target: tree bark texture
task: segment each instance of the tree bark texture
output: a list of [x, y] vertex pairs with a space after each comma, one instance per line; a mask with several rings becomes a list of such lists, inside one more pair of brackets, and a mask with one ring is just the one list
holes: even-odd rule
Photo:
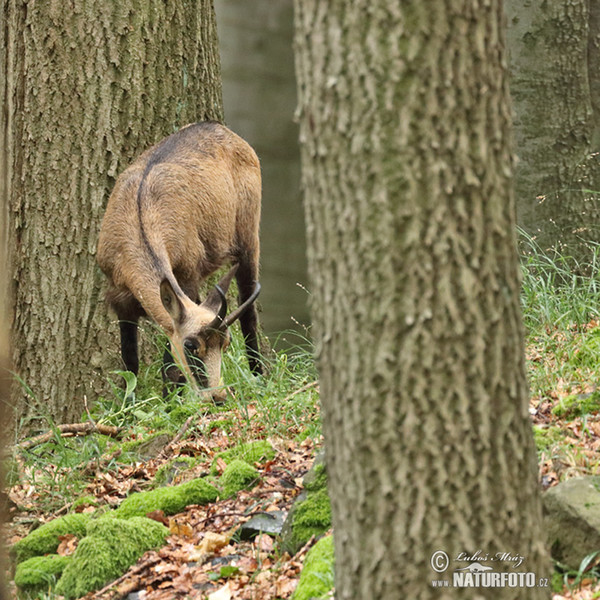
[[509, 61], [511, 76], [511, 93], [514, 101], [516, 147], [519, 160], [516, 171], [516, 196], [520, 223], [531, 234], [535, 235], [543, 248], [556, 245], [581, 258], [583, 249], [579, 241], [600, 241], [600, 3], [587, 0], [534, 0], [525, 3], [520, 0], [507, 0]]
[[[336, 558], [336, 595], [337, 599], [460, 598], [515, 598], [515, 589], [436, 589], [430, 583], [469, 563], [451, 562], [449, 571], [439, 576], [429, 564], [435, 551], [445, 551], [453, 562], [461, 552], [509, 552], [526, 557], [521, 570], [548, 577], [548, 563], [542, 533], [535, 450], [528, 413], [528, 390], [525, 372], [512, 186], [511, 120], [505, 64], [504, 29], [501, 0], [392, 3], [381, 0], [296, 0], [296, 62], [314, 335], [320, 375], [323, 421], [332, 504]], [[549, 597], [547, 589], [523, 590], [528, 598]], [[510, 567], [501, 562], [488, 564], [497, 572]]]
[[12, 308], [13, 355], [16, 372], [32, 391], [28, 397], [23, 393], [18, 415], [28, 418], [43, 411], [62, 423], [80, 416], [83, 394], [92, 399], [105, 388], [109, 366], [118, 367], [116, 328], [111, 324], [103, 300], [103, 280], [94, 258], [99, 225], [107, 198], [118, 173], [145, 148], [187, 123], [205, 119], [222, 120], [220, 70], [212, 0], [89, 2], [2, 0], [2, 95], [1, 140], [4, 152], [4, 197], [8, 199], [9, 245], [12, 274], [10, 301]]

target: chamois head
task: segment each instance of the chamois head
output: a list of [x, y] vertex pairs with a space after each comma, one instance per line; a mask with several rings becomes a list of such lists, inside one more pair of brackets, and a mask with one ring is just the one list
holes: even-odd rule
[[249, 308], [256, 299], [260, 291], [260, 284], [256, 282], [254, 292], [244, 303], [228, 315], [226, 297], [231, 281], [237, 270], [237, 264], [224, 276], [210, 293], [204, 302], [197, 304], [185, 295], [177, 294], [170, 281], [166, 277], [160, 284], [160, 295], [163, 306], [170, 316], [173, 322], [172, 332], [169, 336], [175, 362], [182, 366], [185, 376], [175, 364], [166, 369], [166, 376], [173, 382], [181, 383], [187, 378], [192, 385], [196, 384], [202, 388], [208, 388], [215, 402], [223, 402], [225, 398], [225, 391], [217, 389], [221, 386], [221, 353], [229, 344], [230, 336], [228, 328]]

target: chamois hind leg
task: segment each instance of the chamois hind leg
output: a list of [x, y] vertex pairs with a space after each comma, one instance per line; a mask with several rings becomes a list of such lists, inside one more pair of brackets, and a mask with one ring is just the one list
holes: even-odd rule
[[[253, 374], [257, 375], [263, 373], [259, 348], [258, 329], [258, 315], [255, 303], [252, 303], [243, 314], [239, 317], [242, 332], [245, 340], [246, 350], [250, 369]], [[242, 304], [253, 294], [258, 277], [258, 265], [256, 260], [245, 256], [240, 259], [236, 277], [239, 293], [239, 304]]]

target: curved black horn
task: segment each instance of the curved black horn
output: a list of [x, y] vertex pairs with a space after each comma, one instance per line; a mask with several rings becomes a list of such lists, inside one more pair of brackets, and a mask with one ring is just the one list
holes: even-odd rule
[[256, 299], [260, 293], [261, 287], [260, 282], [255, 282], [255, 286], [254, 290], [248, 299], [234, 311], [224, 318], [223, 324], [225, 328], [226, 328], [232, 325], [249, 307]]
[[226, 316], [228, 308], [227, 303], [225, 292], [221, 288], [218, 284], [215, 288], [219, 295], [221, 300], [221, 304], [218, 313], [215, 318], [211, 323], [207, 325], [207, 328], [212, 329], [224, 331], [227, 327], [226, 320]]

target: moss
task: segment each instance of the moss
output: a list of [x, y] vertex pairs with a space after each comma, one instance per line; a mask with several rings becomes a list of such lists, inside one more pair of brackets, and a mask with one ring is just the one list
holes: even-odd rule
[[77, 508], [84, 507], [90, 506], [97, 507], [99, 503], [97, 499], [93, 496], [82, 496], [73, 502], [73, 504], [71, 508], [71, 512], [77, 512]]
[[219, 494], [216, 488], [208, 483], [204, 479], [198, 478], [180, 485], [143, 492], [133, 494], [126, 499], [122, 503], [112, 514], [116, 517], [125, 519], [135, 516], [142, 516], [157, 510], [162, 510], [167, 516], [180, 512], [190, 505], [195, 504], [206, 504], [217, 499]]
[[545, 427], [534, 425], [533, 430], [535, 442], [538, 451], [540, 452], [548, 449], [554, 445], [564, 441], [564, 435], [562, 431], [559, 427], [553, 426]]
[[307, 554], [301, 574], [298, 586], [293, 595], [291, 600], [309, 600], [312, 598], [320, 598], [327, 594], [334, 586], [334, 553], [333, 536], [328, 536], [318, 541], [312, 549]]
[[327, 486], [327, 476], [326, 469], [324, 464], [316, 464], [312, 470], [308, 473], [303, 482], [304, 489], [308, 491], [317, 491]]
[[160, 547], [168, 534], [168, 529], [158, 522], [142, 517], [134, 517], [128, 520], [113, 518], [104, 518], [90, 522], [88, 526], [88, 534], [79, 544], [56, 587], [56, 593], [68, 599], [78, 598], [91, 591], [97, 590], [120, 576], [143, 555], [146, 551]]
[[15, 558], [17, 564], [36, 556], [55, 553], [59, 544], [59, 536], [71, 534], [79, 538], [85, 537], [86, 526], [90, 518], [88, 514], [69, 514], [53, 520], [43, 525], [13, 545], [11, 552]]
[[562, 418], [568, 418], [572, 419], [587, 414], [596, 413], [600, 411], [600, 391], [595, 391], [591, 393], [582, 395], [576, 394], [568, 396], [560, 401], [552, 410], [553, 415]]
[[14, 580], [15, 584], [19, 589], [21, 595], [34, 596], [46, 591], [53, 587], [72, 558], [71, 556], [59, 556], [55, 554], [44, 556], [35, 556], [19, 564], [16, 569]]
[[219, 483], [223, 491], [224, 497], [228, 498], [234, 495], [239, 491], [243, 489], [247, 489], [251, 487], [260, 479], [260, 475], [256, 468], [248, 464], [242, 460], [236, 459], [229, 463], [223, 472], [220, 478]]
[[305, 544], [313, 535], [318, 536], [324, 534], [331, 526], [331, 508], [329, 498], [326, 487], [314, 492], [310, 492], [304, 501], [299, 503], [294, 511], [292, 523], [292, 534], [294, 546], [299, 547]]
[[178, 456], [162, 465], [156, 472], [153, 482], [153, 487], [160, 487], [170, 484], [174, 479], [187, 471], [192, 469], [197, 465], [202, 462], [202, 458], [186, 456]]
[[261, 440], [240, 444], [223, 452], [217, 454], [214, 459], [212, 469], [213, 474], [217, 471], [216, 463], [217, 459], [221, 459], [227, 464], [235, 460], [241, 460], [252, 466], [255, 463], [273, 459], [275, 455], [275, 451], [271, 445], [266, 441]]

